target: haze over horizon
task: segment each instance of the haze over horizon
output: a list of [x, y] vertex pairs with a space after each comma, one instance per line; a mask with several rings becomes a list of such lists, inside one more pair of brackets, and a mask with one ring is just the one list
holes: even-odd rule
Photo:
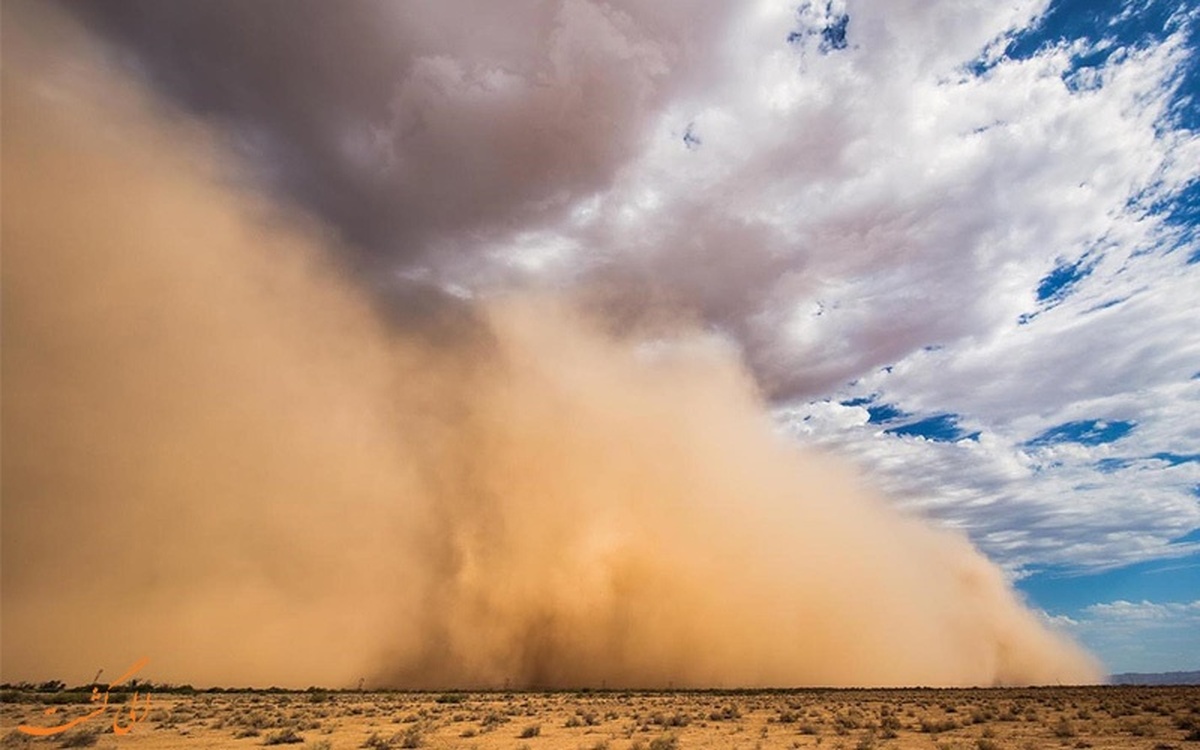
[[3, 5], [3, 230], [2, 681], [63, 678], [151, 656], [155, 681], [221, 684], [455, 686], [598, 686], [986, 685], [1097, 681], [1106, 673], [1188, 670], [1200, 648], [1200, 371], [1196, 8], [1174, 3], [778, 3], [596, 2], [288, 4], [114, 1]]

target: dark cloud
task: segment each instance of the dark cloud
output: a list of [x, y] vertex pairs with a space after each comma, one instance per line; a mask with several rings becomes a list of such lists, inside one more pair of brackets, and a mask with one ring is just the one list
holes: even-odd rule
[[[431, 254], [452, 255], [483, 235], [498, 235], [559, 216], [573, 198], [603, 189], [637, 147], [667, 81], [686, 78], [704, 19], [718, 13], [673, 2], [651, 10], [580, 2], [456, 3], [451, 10], [438, 3], [345, 2], [157, 2], [137, 0], [97, 3], [69, 1], [62, 4], [113, 43], [120, 55], [184, 110], [220, 123], [263, 180], [335, 226], [350, 244], [352, 266], [374, 274], [412, 265]], [[686, 11], [692, 23], [676, 23]]]
[[126, 59], [186, 110], [220, 121], [230, 128], [232, 139], [251, 158], [261, 174], [328, 219], [354, 241], [372, 246], [381, 236], [376, 193], [338, 152], [338, 131], [357, 122], [385, 122], [396, 77], [406, 64], [405, 46], [395, 44], [397, 34], [381, 22], [386, 3], [356, 2], [336, 6], [305, 0], [295, 3], [241, 3], [229, 0], [201, 3], [124, 1], [108, 3], [68, 2], [63, 4], [120, 45]]

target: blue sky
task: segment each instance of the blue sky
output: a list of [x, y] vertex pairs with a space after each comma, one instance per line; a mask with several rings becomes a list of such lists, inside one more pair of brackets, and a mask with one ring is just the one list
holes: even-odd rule
[[275, 23], [268, 3], [243, 5], [67, 2], [65, 6], [108, 43], [108, 62], [154, 87], [174, 106], [220, 127], [243, 164], [237, 178], [299, 206], [335, 231], [344, 268], [399, 318], [521, 290], [618, 290], [613, 307], [668, 308], [729, 345], [749, 371], [780, 433], [851, 463], [862, 482], [902, 508], [969, 536], [1051, 625], [1088, 644], [1112, 672], [1200, 668], [1200, 193], [1200, 6], [1162, 0], [713, 1], [701, 12], [688, 0], [475, 4], [340, 5], [335, 24], [317, 4]]

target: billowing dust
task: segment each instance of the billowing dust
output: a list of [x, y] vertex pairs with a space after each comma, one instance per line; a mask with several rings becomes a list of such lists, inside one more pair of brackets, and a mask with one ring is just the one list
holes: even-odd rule
[[444, 320], [413, 327], [382, 318], [375, 297], [333, 263], [336, 236], [249, 188], [217, 135], [171, 113], [123, 76], [68, 21], [25, 7], [20, 27], [5, 26], [3, 89], [3, 679], [89, 680], [98, 667], [115, 674], [142, 655], [152, 658], [146, 678], [204, 685], [282, 685], [501, 686], [942, 685], [1095, 681], [1097, 664], [1023, 606], [997, 569], [960, 536], [891, 510], [828, 456], [804, 451], [777, 434], [734, 346], [677, 315], [617, 326], [567, 293], [498, 295], [471, 301]]

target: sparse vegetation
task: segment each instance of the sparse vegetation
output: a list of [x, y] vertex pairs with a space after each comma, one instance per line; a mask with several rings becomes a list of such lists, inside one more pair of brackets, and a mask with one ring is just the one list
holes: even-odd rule
[[63, 734], [57, 745], [61, 748], [66, 748], [89, 747], [97, 744], [99, 737], [100, 731], [93, 727], [86, 727], [84, 728], [70, 730]]
[[424, 740], [424, 733], [419, 726], [415, 725], [409, 727], [403, 732], [398, 737], [400, 747], [408, 749], [417, 748], [423, 744]]
[[536, 724], [525, 727], [518, 736], [522, 739], [534, 738], [539, 736], [541, 732], [541, 726]]
[[359, 747], [370, 750], [388, 750], [394, 746], [391, 741], [380, 736], [377, 732], [373, 732]]
[[290, 726], [267, 735], [263, 743], [265, 745], [296, 744], [304, 742], [304, 738], [300, 735]]
[[678, 746], [678, 737], [673, 734], [665, 734], [651, 740], [649, 744], [649, 750], [677, 750]]
[[922, 732], [934, 734], [950, 731], [958, 727], [958, 723], [951, 719], [942, 719], [922, 718], [920, 721], [920, 728]]
[[[571, 693], [352, 693], [314, 688], [300, 692], [198, 692], [154, 698], [154, 709], [133, 731], [162, 734], [159, 747], [196, 748], [236, 744], [241, 746], [295, 744], [316, 750], [362, 747], [368, 750], [455, 747], [501, 750], [523, 746], [539, 750], [673, 750], [690, 747], [790, 748], [794, 750], [902, 750], [937, 747], [947, 750], [1088, 750], [1186, 750], [1200, 741], [1200, 687], [1119, 687], [968, 690], [845, 690], [653, 692], [578, 691]], [[57, 716], [78, 715], [85, 707], [59, 703], [76, 692], [72, 687], [48, 693], [34, 687], [6, 687], [0, 717], [9, 729], [23, 723], [46, 724], [45, 708], [63, 706]], [[11, 730], [0, 739], [0, 748], [123, 746], [99, 720], [45, 741]], [[510, 722], [513, 730], [486, 734]]]
[[1057, 737], [1063, 739], [1074, 737], [1077, 733], [1072, 722], [1065, 717], [1061, 717], [1053, 727], [1053, 734]]

